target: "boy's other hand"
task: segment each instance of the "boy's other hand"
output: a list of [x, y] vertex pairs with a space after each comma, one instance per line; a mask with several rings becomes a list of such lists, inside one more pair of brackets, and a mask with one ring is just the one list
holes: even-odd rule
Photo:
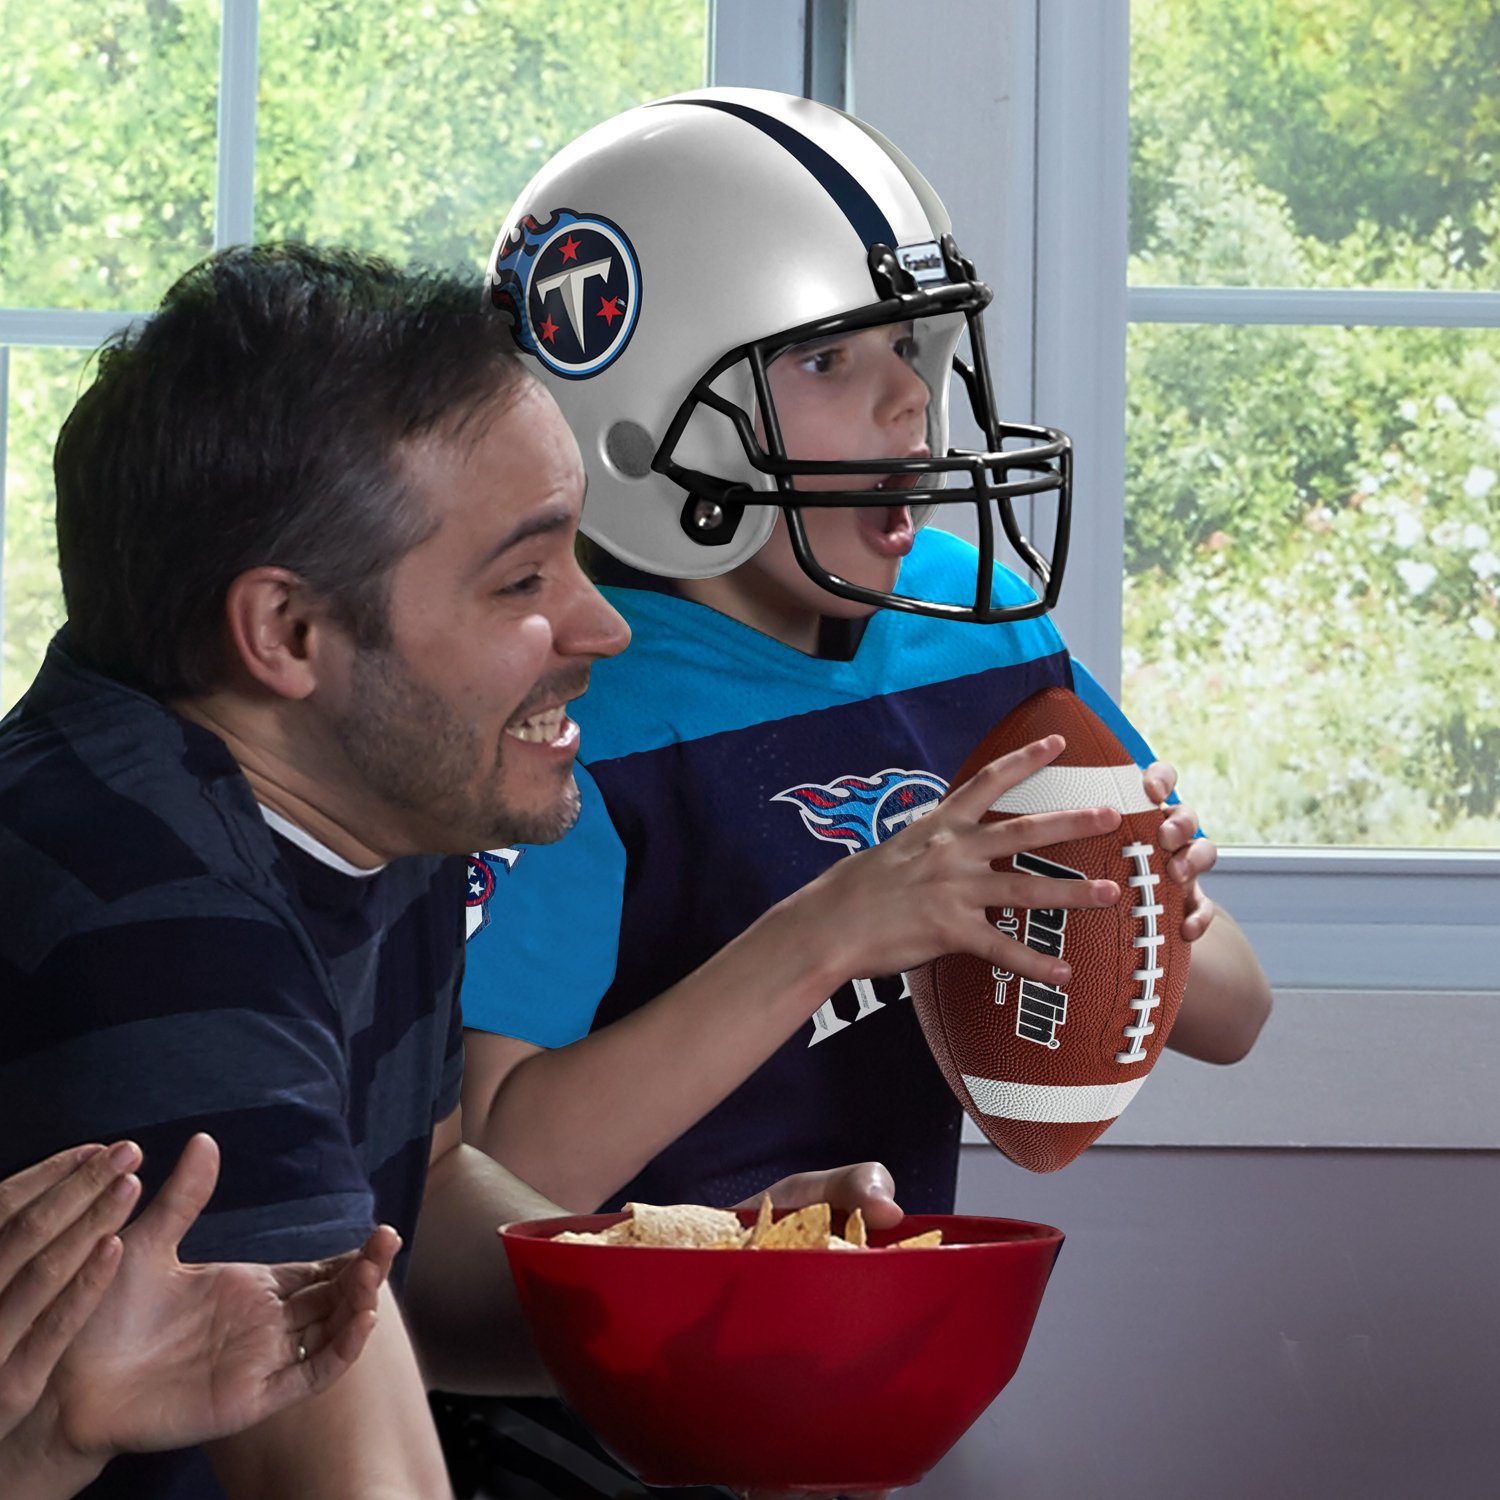
[[1001, 795], [1056, 758], [1066, 745], [1062, 735], [1050, 735], [988, 764], [931, 811], [883, 843], [838, 862], [806, 888], [816, 926], [808, 951], [833, 948], [828, 957], [840, 984], [851, 977], [897, 973], [944, 954], [968, 953], [992, 962], [997, 969], [1057, 986], [1067, 986], [1072, 974], [1064, 960], [1034, 950], [1000, 930], [986, 915], [989, 908], [1093, 908], [1113, 905], [1121, 893], [1115, 881], [1056, 878], [1025, 873], [1010, 866], [1014, 855], [1114, 831], [1122, 819], [1116, 808], [1096, 807], [984, 821], [984, 815]]
[[[1179, 803], [1162, 823], [1158, 836], [1159, 846], [1168, 857], [1166, 869], [1169, 878], [1184, 888], [1184, 918], [1180, 934], [1186, 942], [1193, 943], [1207, 931], [1214, 917], [1215, 906], [1199, 886], [1199, 878], [1212, 869], [1217, 859], [1217, 847], [1208, 837], [1198, 837], [1199, 827], [1197, 815], [1189, 808]], [[1164, 803], [1175, 788], [1178, 774], [1174, 766], [1164, 761], [1156, 761], [1143, 773], [1146, 795], [1159, 804]]]
[[[873, 1228], [895, 1227], [905, 1215], [894, 1199], [894, 1183], [890, 1172], [879, 1162], [864, 1162], [827, 1170], [798, 1173], [782, 1179], [767, 1188], [775, 1208], [794, 1209], [826, 1201], [832, 1208], [850, 1211], [859, 1208], [867, 1225]], [[734, 1207], [744, 1209], [756, 1209], [762, 1196], [758, 1193]]]

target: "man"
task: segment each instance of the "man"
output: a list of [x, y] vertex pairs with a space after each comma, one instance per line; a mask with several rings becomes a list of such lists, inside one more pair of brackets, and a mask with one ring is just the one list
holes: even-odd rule
[[[213, 1447], [212, 1468], [231, 1495], [436, 1496], [447, 1488], [418, 1366], [456, 1388], [540, 1388], [511, 1299], [495, 1225], [551, 1206], [459, 1139], [461, 858], [476, 843], [557, 837], [573, 820], [572, 729], [561, 708], [628, 633], [572, 561], [583, 482], [576, 449], [555, 407], [502, 347], [475, 285], [291, 247], [229, 252], [188, 273], [152, 319], [108, 348], [57, 444], [58, 534], [68, 621], [32, 688], [0, 730], [0, 1007], [0, 1173], [77, 1139], [133, 1138], [152, 1162], [170, 1162], [194, 1132], [209, 1129], [223, 1147], [223, 1188], [184, 1245], [187, 1259], [276, 1261], [337, 1255], [389, 1222], [408, 1245], [395, 1269], [411, 1334], [387, 1291], [360, 1362], [333, 1388]], [[158, 1497], [220, 1493], [202, 1450], [111, 1463], [96, 1492]]]
[[[114, 1461], [90, 1493], [138, 1497], [430, 1497], [449, 1490], [423, 1381], [465, 1392], [545, 1390], [517, 1312], [495, 1226], [558, 1209], [460, 1138], [461, 968], [465, 850], [559, 838], [576, 818], [575, 729], [564, 705], [585, 689], [592, 663], [623, 648], [629, 631], [578, 569], [572, 550], [584, 491], [580, 454], [554, 402], [519, 366], [476, 283], [293, 246], [229, 251], [188, 272], [152, 318], [107, 349], [56, 446], [59, 559], [69, 617], [33, 686], [0, 728], [0, 1175], [78, 1140], [134, 1140], [148, 1191], [190, 1137], [207, 1131], [223, 1149], [222, 1189], [184, 1241], [186, 1260], [271, 1263], [344, 1254], [387, 1223], [405, 1242], [361, 1358], [333, 1387], [207, 1449]], [[900, 1217], [884, 1169], [868, 1164], [773, 1187], [787, 1205], [822, 1197], [884, 1224]], [[935, 864], [983, 884], [995, 851], [978, 819]], [[120, 1319], [117, 1284], [94, 1315]], [[118, 1284], [132, 1282], [129, 1232]]]

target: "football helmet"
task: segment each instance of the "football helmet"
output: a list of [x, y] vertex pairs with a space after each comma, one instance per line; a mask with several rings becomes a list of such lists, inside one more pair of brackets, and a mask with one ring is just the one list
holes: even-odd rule
[[[822, 589], [862, 603], [984, 623], [1037, 616], [1055, 604], [1066, 560], [1071, 501], [1069, 438], [1055, 429], [998, 420], [980, 316], [993, 295], [957, 247], [946, 212], [930, 185], [888, 140], [852, 116], [806, 99], [756, 89], [690, 91], [634, 108], [588, 131], [545, 164], [514, 203], [489, 259], [488, 290], [568, 420], [580, 444], [589, 482], [581, 530], [621, 563], [666, 578], [705, 578], [728, 572], [760, 550], [783, 512], [797, 562]], [[914, 332], [909, 360], [928, 389], [926, 457], [801, 461], [787, 454], [767, 372], [776, 355], [805, 342], [909, 320]], [[942, 504], [973, 507], [980, 565], [972, 598], [925, 599], [862, 587], [822, 567], [809, 544], [802, 507], [892, 505], [889, 475], [900, 475], [918, 527]], [[997, 545], [999, 531], [1037, 582], [1038, 598], [1000, 605], [991, 583]], [[985, 445], [976, 451], [948, 448], [949, 392], [956, 380], [965, 393]], [[1035, 494], [1052, 503], [1051, 545], [1045, 557], [1021, 528], [1016, 501]], [[860, 476], [862, 488], [798, 490], [798, 476]]]

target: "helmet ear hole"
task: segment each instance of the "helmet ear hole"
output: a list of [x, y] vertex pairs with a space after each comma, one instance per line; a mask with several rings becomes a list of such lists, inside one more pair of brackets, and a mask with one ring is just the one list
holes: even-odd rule
[[605, 433], [604, 458], [623, 478], [642, 479], [650, 474], [656, 446], [649, 432], [637, 422], [622, 418], [611, 424]]

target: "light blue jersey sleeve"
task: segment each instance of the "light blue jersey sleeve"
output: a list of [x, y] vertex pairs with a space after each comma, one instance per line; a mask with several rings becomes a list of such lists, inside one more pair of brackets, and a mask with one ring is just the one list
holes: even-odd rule
[[[1076, 694], [1106, 725], [1130, 754], [1143, 771], [1158, 758], [1148, 743], [1119, 706], [1077, 658], [1069, 658]], [[1168, 803], [1175, 805], [1181, 800], [1175, 790], [1167, 798]]]
[[598, 1003], [613, 980], [617, 960], [626, 855], [594, 779], [583, 766], [575, 766], [581, 808], [577, 825], [556, 843], [487, 851], [471, 857], [468, 903], [468, 937], [462, 995], [463, 1021], [468, 1028], [507, 1035], [548, 1049], [568, 1044], [589, 1033]]

